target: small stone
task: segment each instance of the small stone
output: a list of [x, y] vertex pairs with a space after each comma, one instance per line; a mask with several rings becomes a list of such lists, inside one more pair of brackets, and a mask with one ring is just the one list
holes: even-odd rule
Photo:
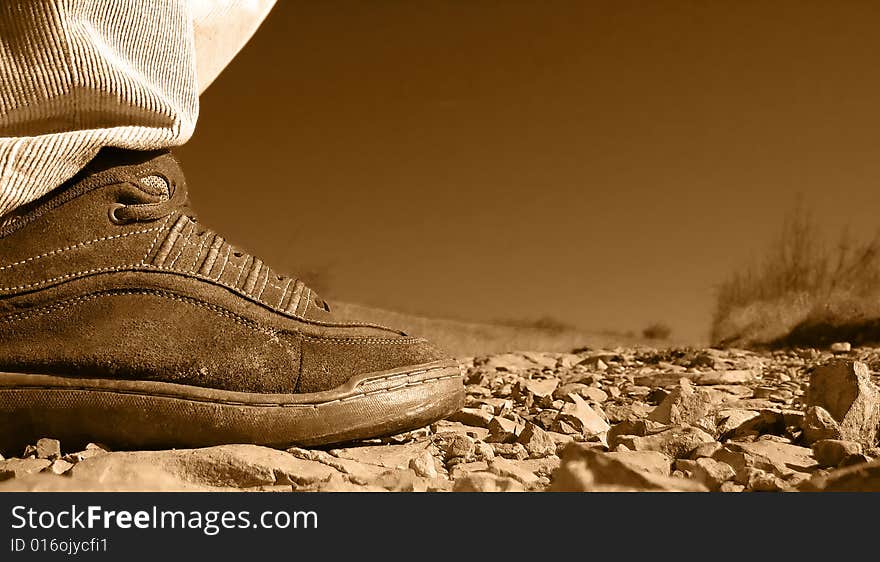
[[831, 439], [825, 439], [813, 443], [812, 447], [813, 455], [818, 463], [822, 466], [827, 467], [836, 467], [850, 455], [862, 455], [862, 445], [856, 442]]
[[669, 476], [671, 471], [672, 461], [669, 457], [662, 453], [655, 451], [630, 451], [618, 451], [606, 453], [607, 456], [621, 462], [631, 469], [644, 472], [648, 472], [662, 476]]
[[30, 458], [18, 459], [14, 458], [0, 462], [0, 472], [11, 472], [17, 478], [30, 474], [38, 473], [44, 470], [50, 466], [51, 461], [44, 459]]
[[835, 342], [830, 347], [831, 352], [837, 354], [848, 353], [851, 351], [852, 347], [849, 342]]
[[692, 471], [694, 478], [704, 484], [709, 490], [714, 491], [720, 490], [722, 484], [735, 478], [736, 472], [731, 466], [725, 463], [717, 461], [711, 458], [699, 458], [695, 461], [692, 461], [695, 465]]
[[38, 440], [36, 447], [36, 457], [40, 459], [44, 459], [53, 460], [61, 457], [61, 442], [55, 439], [42, 438]]
[[485, 410], [478, 408], [463, 408], [458, 412], [447, 418], [451, 421], [455, 421], [470, 426], [488, 428], [488, 425], [494, 416]]
[[489, 463], [489, 471], [503, 477], [512, 478], [517, 481], [528, 487], [533, 486], [538, 483], [538, 476], [527, 469], [520, 466], [514, 461], [497, 457]]
[[577, 394], [569, 394], [572, 402], [565, 405], [557, 418], [557, 421], [566, 423], [576, 431], [585, 436], [600, 436], [606, 434], [610, 427], [606, 421], [601, 417]]
[[473, 472], [456, 479], [453, 491], [458, 492], [513, 492], [524, 491], [523, 484], [512, 478], [499, 476], [489, 472]]
[[527, 423], [524, 430], [520, 434], [517, 440], [518, 443], [523, 445], [528, 454], [532, 458], [542, 458], [556, 453], [557, 444], [546, 432], [536, 425], [532, 423]]
[[596, 403], [601, 403], [605, 402], [608, 398], [608, 394], [600, 388], [592, 387], [587, 387], [579, 392], [580, 396], [586, 399]]
[[706, 491], [705, 487], [697, 483], [685, 479], [670, 477], [632, 468], [620, 459], [614, 457], [615, 453], [602, 453], [580, 444], [571, 443], [564, 448], [560, 467], [554, 472], [549, 490], [554, 491], [687, 491]]
[[552, 395], [556, 400], [567, 401], [569, 394], [578, 394], [583, 396], [583, 392], [592, 387], [582, 383], [568, 383], [558, 386]]
[[405, 470], [388, 470], [375, 479], [371, 484], [385, 489], [389, 491], [400, 492], [423, 492], [427, 490], [427, 483], [412, 470], [407, 469]]
[[721, 443], [713, 441], [709, 443], [703, 443], [697, 446], [690, 454], [690, 459], [695, 460], [702, 458], [711, 458], [719, 450], [724, 447]]
[[489, 461], [495, 457], [493, 446], [487, 443], [481, 441], [476, 443], [475, 448], [475, 457], [479, 460]]
[[817, 406], [810, 406], [805, 411], [804, 417], [801, 423], [801, 427], [803, 431], [803, 439], [807, 444], [811, 444], [817, 441], [828, 439], [840, 439], [840, 428], [837, 422], [824, 408]]
[[553, 393], [559, 385], [559, 379], [551, 378], [553, 379], [533, 380], [523, 380], [516, 386], [513, 395], [514, 399], [522, 401], [529, 407], [533, 404], [542, 407], [547, 407], [553, 402]]
[[475, 450], [475, 444], [474, 440], [466, 435], [456, 434], [447, 442], [445, 449], [445, 455], [447, 459], [457, 458], [458, 457], [466, 459], [473, 458]]
[[73, 464], [62, 459], [57, 459], [52, 462], [48, 470], [53, 473], [59, 475], [63, 474], [72, 468]]
[[418, 476], [426, 478], [436, 478], [438, 475], [436, 468], [434, 457], [429, 450], [424, 450], [421, 454], [413, 458], [409, 461], [408, 468], [412, 470]]
[[688, 379], [681, 379], [679, 386], [672, 391], [648, 417], [648, 419], [659, 423], [672, 425], [681, 424], [691, 424], [706, 417], [712, 409], [712, 401], [710, 395], [702, 389], [695, 389]]
[[732, 481], [727, 481], [722, 483], [718, 491], [723, 492], [741, 492], [745, 490], [745, 486]]
[[746, 481], [746, 489], [758, 492], [780, 492], [789, 490], [790, 488], [782, 479], [775, 475], [759, 469], [749, 468], [745, 470], [747, 471]]
[[63, 459], [71, 463], [75, 464], [89, 458], [108, 453], [104, 450], [99, 448], [93, 448], [89, 449], [86, 449], [83, 451], [68, 454], [63, 457]]
[[519, 443], [493, 443], [492, 446], [494, 454], [494, 457], [501, 457], [509, 459], [522, 460], [529, 458], [529, 453], [523, 445]]
[[632, 450], [637, 451], [657, 451], [675, 459], [688, 457], [695, 448], [704, 443], [711, 443], [715, 441], [713, 437], [698, 428], [684, 425], [685, 426], [674, 426], [659, 432], [641, 437], [637, 436], [621, 436], [617, 439], [617, 443], [622, 443]]
[[523, 429], [523, 426], [512, 420], [497, 416], [490, 421], [488, 426], [489, 432], [489, 436], [486, 440], [487, 442], [504, 443], [511, 443], [515, 441]]

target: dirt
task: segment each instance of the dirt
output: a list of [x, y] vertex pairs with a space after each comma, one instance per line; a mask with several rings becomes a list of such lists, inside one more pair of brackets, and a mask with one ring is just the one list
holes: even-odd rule
[[67, 451], [49, 436], [23, 450], [20, 457], [0, 461], [0, 490], [250, 490], [283, 491], [761, 491], [880, 490], [880, 449], [876, 449], [880, 395], [874, 370], [880, 367], [880, 349], [836, 347], [840, 352], [809, 349], [757, 352], [739, 350], [626, 348], [581, 350], [576, 353], [506, 353], [461, 360], [467, 383], [466, 408], [450, 418], [406, 434], [323, 449], [291, 448], [285, 451], [244, 444], [188, 450], [154, 451], [110, 451], [96, 443], [81, 451]]

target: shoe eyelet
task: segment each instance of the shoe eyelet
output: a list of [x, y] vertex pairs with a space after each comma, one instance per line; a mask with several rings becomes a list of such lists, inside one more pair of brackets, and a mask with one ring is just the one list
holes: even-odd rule
[[118, 225], [122, 225], [127, 223], [128, 221], [120, 217], [115, 213], [120, 209], [126, 206], [122, 204], [116, 203], [111, 205], [108, 211], [109, 218], [112, 223]]

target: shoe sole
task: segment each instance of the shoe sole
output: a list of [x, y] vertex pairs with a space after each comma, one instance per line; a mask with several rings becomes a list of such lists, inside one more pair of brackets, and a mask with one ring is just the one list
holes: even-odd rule
[[24, 445], [43, 437], [59, 438], [66, 447], [94, 442], [117, 448], [188, 448], [234, 443], [249, 443], [281, 448], [293, 445], [310, 446], [331, 444], [390, 435], [422, 427], [457, 412], [463, 405], [464, 389], [460, 367], [454, 362], [444, 361], [352, 377], [345, 385], [328, 391], [304, 394], [268, 394], [226, 391], [161, 382], [70, 378], [34, 374], [0, 373], [0, 451], [17, 452]]

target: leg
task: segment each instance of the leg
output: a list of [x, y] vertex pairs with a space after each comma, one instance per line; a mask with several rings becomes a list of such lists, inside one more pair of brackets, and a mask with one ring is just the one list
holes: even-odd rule
[[0, 107], [0, 216], [44, 195], [74, 175], [105, 146], [145, 150], [178, 146], [191, 138], [198, 112], [198, 93], [204, 90], [253, 34], [275, 0], [113, 0], [108, 2], [40, 0], [10, 0], [0, 3], [0, 83], [4, 84]]

